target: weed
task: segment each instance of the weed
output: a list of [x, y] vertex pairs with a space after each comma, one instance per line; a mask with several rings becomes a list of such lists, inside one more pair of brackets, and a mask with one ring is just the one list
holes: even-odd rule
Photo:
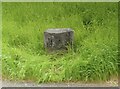
[[[2, 10], [3, 15], [2, 16], [2, 28], [3, 26], [2, 35], [2, 74], [10, 79], [19, 80], [19, 79], [28, 80], [32, 80], [40, 83], [43, 82], [52, 82], [75, 81], [104, 81], [109, 80], [113, 76], [118, 76], [117, 70], [118, 71], [117, 63], [118, 55], [117, 57], [118, 51], [118, 26], [117, 21], [118, 17], [117, 7], [117, 3], [66, 3], [58, 2], [60, 3], [55, 2], [43, 3], [44, 2], [36, 3], [29, 3], [31, 2], [25, 3], [20, 2], [14, 3], [10, 3], [4, 2]], [[68, 28], [66, 27], [74, 29], [74, 40], [72, 49], [68, 47], [68, 52], [55, 53], [49, 54], [44, 50], [44, 46], [43, 34], [46, 29], [51, 28]]]

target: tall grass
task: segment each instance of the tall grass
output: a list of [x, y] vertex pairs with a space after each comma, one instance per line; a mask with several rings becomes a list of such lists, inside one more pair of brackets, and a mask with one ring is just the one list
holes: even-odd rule
[[[113, 77], [118, 76], [117, 58], [118, 48], [118, 26], [117, 22], [118, 16], [117, 17], [118, 11], [117, 3], [69, 3], [71, 2], [65, 3], [60, 3], [55, 2], [45, 3], [42, 2], [38, 3], [5, 3], [6, 2], [2, 3], [2, 7], [3, 5], [2, 12], [3, 13], [2, 20], [2, 29], [3, 27], [2, 34], [2, 73], [3, 77], [6, 77], [10, 79], [17, 80], [30, 80], [38, 82], [63, 82], [74, 81], [72, 82], [79, 81], [104, 81], [109, 80]], [[44, 49], [43, 32], [49, 28], [72, 28], [74, 31], [74, 46], [72, 51], [71, 49], [68, 53], [62, 54], [47, 54]]]

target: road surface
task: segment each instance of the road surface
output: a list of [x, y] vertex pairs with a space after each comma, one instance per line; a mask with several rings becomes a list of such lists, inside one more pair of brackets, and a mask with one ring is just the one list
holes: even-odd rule
[[91, 84], [92, 83], [87, 84], [83, 83], [85, 84], [81, 83], [50, 83], [42, 84], [38, 84], [31, 82], [21, 82], [15, 81], [17, 82], [14, 81], [2, 80], [2, 87], [118, 87], [118, 85], [117, 81], [113, 80], [115, 81], [110, 81], [105, 83], [101, 83]]

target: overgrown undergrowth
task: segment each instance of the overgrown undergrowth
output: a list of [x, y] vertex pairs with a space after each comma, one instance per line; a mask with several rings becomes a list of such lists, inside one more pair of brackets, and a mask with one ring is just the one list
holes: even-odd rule
[[[73, 82], [78, 81], [103, 81], [110, 80], [114, 76], [118, 77], [118, 70], [117, 63], [118, 55], [117, 57], [118, 49], [118, 26], [117, 22], [118, 16], [118, 12], [117, 3], [69, 3], [71, 2], [65, 3], [44, 3], [2, 3], [2, 15], [3, 13], [2, 20], [2, 75], [10, 79], [17, 80], [32, 80], [38, 82], [62, 82], [69, 81]], [[74, 37], [74, 45], [73, 49], [66, 53], [56, 54], [58, 53], [52, 54], [47, 54], [44, 50], [43, 32], [49, 28], [73, 28], [75, 36]]]

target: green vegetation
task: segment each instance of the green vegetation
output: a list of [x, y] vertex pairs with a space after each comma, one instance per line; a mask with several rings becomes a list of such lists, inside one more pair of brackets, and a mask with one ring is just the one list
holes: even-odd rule
[[[118, 48], [118, 21], [117, 23], [118, 15], [118, 7], [117, 3], [72, 3], [68, 2], [64, 3], [42, 3], [44, 2], [38, 3], [22, 3], [2, 3], [2, 61], [2, 73], [3, 77], [15, 80], [30, 80], [35, 81], [40, 83], [43, 82], [66, 82], [71, 81], [69, 82], [84, 81], [105, 81], [118, 76], [117, 58]], [[43, 32], [49, 28], [72, 28], [74, 31], [74, 45], [73, 50], [69, 50], [69, 52], [62, 54], [54, 53], [56, 54], [49, 54], [44, 51], [44, 47]]]

